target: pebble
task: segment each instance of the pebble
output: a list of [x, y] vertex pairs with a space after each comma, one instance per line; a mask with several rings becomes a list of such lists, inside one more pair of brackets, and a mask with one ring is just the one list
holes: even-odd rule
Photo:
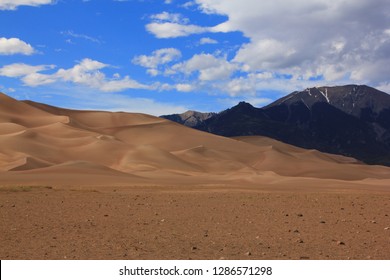
[[249, 252], [249, 251], [244, 254], [247, 256], [251, 256], [252, 255], [251, 252]]
[[383, 229], [385, 230], [390, 230], [390, 227], [386, 227], [386, 228]]
[[337, 245], [344, 245], [346, 244], [342, 241], [337, 241]]

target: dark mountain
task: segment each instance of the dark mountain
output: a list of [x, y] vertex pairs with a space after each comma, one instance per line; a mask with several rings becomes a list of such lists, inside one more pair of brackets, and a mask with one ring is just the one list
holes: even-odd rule
[[215, 113], [204, 113], [193, 111], [187, 111], [187, 112], [180, 114], [165, 115], [160, 117], [167, 119], [184, 125], [190, 127], [194, 127], [202, 125], [204, 121], [217, 114]]
[[339, 154], [353, 157], [370, 164], [390, 165], [390, 95], [367, 86], [347, 85], [348, 86], [312, 88], [292, 93], [263, 108], [256, 108], [247, 103], [243, 102], [232, 108], [210, 117], [197, 125], [192, 127], [223, 136], [230, 136], [259, 135], [266, 136], [297, 146], [310, 149], [315, 149], [325, 152]]

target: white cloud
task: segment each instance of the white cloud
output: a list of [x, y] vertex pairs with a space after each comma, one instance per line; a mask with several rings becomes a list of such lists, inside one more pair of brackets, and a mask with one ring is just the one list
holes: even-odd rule
[[263, 39], [265, 40], [260, 40], [255, 43], [251, 43], [243, 45], [235, 57], [235, 61], [240, 62], [249, 66], [249, 69], [257, 70], [260, 69], [276, 69], [280, 68], [285, 61], [295, 53], [295, 50], [279, 41], [271, 39]]
[[97, 88], [105, 92], [118, 92], [123, 91], [129, 89], [151, 89], [151, 87], [146, 85], [141, 84], [138, 82], [132, 79], [128, 76], [126, 76], [122, 79], [118, 80], [106, 80], [106, 79], [100, 82], [100, 84]]
[[190, 59], [184, 62], [177, 64], [172, 67], [172, 70], [184, 73], [188, 75], [192, 74], [194, 72], [199, 72], [199, 80], [204, 81], [208, 81], [221, 80], [228, 79], [237, 68], [236, 65], [229, 62], [224, 58], [217, 58], [210, 54], [198, 54], [200, 55], [195, 55]]
[[69, 69], [60, 69], [53, 75], [58, 79], [71, 82], [78, 84], [84, 85], [101, 90], [107, 92], [117, 92], [122, 91], [128, 89], [146, 89], [149, 87], [139, 83], [127, 76], [121, 79], [117, 79], [117, 75], [111, 79], [107, 78], [105, 74], [98, 70], [108, 67], [108, 65], [97, 61], [86, 58], [81, 61], [80, 63]]
[[198, 34], [203, 33], [207, 31], [207, 28], [202, 27], [195, 25], [185, 25], [177, 23], [165, 22], [161, 23], [155, 22], [148, 24], [146, 26], [147, 31], [153, 34], [158, 38], [171, 38], [182, 37], [187, 36], [193, 34]]
[[137, 82], [128, 76], [119, 79], [117, 73], [111, 78], [109, 78], [102, 72], [100, 70], [109, 66], [109, 65], [90, 59], [86, 58], [71, 68], [67, 69], [60, 69], [54, 73], [50, 74], [43, 74], [38, 72], [54, 68], [54, 66], [48, 66], [44, 65], [34, 66], [23, 64], [11, 64], [0, 68], [0, 76], [3, 76], [15, 78], [21, 78], [25, 85], [33, 87], [58, 82], [70, 82], [79, 85], [86, 86], [106, 92], [118, 92], [129, 89], [150, 89], [151, 87]]
[[390, 65], [390, 34], [389, 30], [390, 14], [385, 7], [389, 7], [388, 0], [336, 0], [332, 1], [322, 0], [296, 0], [293, 4], [288, 0], [249, 0], [235, 1], [213, 0], [195, 0], [199, 7], [206, 14], [215, 14], [227, 16], [228, 20], [208, 30], [214, 32], [241, 31], [251, 42], [242, 45], [236, 56], [234, 61], [242, 63], [245, 69], [250, 72], [263, 71], [270, 71], [282, 73], [287, 73], [307, 78], [310, 73], [317, 76], [322, 75], [325, 79], [324, 83], [340, 82], [350, 76], [351, 80], [371, 82], [375, 85], [388, 80], [388, 65]]
[[[234, 31], [238, 31], [232, 29], [225, 23], [220, 24], [215, 26], [202, 26], [191, 24], [190, 23], [189, 19], [184, 17], [181, 14], [164, 12], [162, 13], [153, 15], [149, 18], [153, 21], [146, 25], [146, 30], [154, 35], [158, 38], [172, 38], [183, 37], [188, 36], [194, 34], [200, 34], [209, 32], [213, 33], [217, 33], [221, 32], [224, 33]], [[185, 5], [190, 3], [188, 1]]]
[[173, 48], [164, 48], [166, 49], [161, 49], [154, 51], [153, 52], [150, 56], [144, 55], [136, 56], [132, 61], [133, 63], [144, 67], [147, 68], [155, 69], [156, 68], [160, 65], [166, 64], [173, 61], [178, 59], [181, 58], [181, 54], [180, 50]]
[[34, 73], [50, 69], [52, 69], [56, 66], [52, 65], [41, 65], [33, 66], [22, 63], [17, 63], [13, 64], [7, 65], [1, 68], [0, 69], [0, 76], [11, 77], [13, 78], [25, 76]]
[[181, 7], [186, 8], [187, 8], [187, 9], [196, 5], [197, 4], [193, 1], [189, 1], [185, 2], [185, 3], [181, 5]]
[[10, 38], [8, 39], [3, 37], [1, 38], [0, 39], [0, 55], [12, 55], [17, 54], [30, 55], [34, 53], [35, 52], [33, 47], [29, 44], [17, 38]]
[[153, 15], [149, 18], [151, 18], [152, 22], [146, 25], [146, 30], [154, 35], [158, 38], [171, 38], [182, 37], [187, 36], [193, 34], [198, 34], [207, 32], [210, 28], [189, 24], [189, 19], [185, 18], [180, 14], [174, 13], [163, 12], [163, 13]]
[[19, 6], [38, 6], [42, 5], [51, 4], [55, 1], [49, 0], [0, 0], [0, 10], [14, 10]]
[[175, 87], [177, 91], [182, 92], [190, 92], [194, 90], [194, 86], [190, 84], [177, 84]]
[[48, 74], [35, 73], [31, 73], [27, 75], [25, 75], [22, 79], [22, 80], [25, 85], [33, 87], [38, 86], [49, 84], [56, 82], [57, 78], [53, 76]]
[[208, 37], [204, 37], [200, 39], [199, 43], [200, 45], [211, 44], [218, 44], [218, 41], [214, 39]]
[[146, 55], [141, 55], [137, 56], [132, 59], [132, 63], [147, 68], [147, 73], [154, 78], [166, 70], [160, 69], [164, 66], [169, 63], [177, 60], [181, 58], [182, 54], [181, 54], [180, 50], [173, 48], [166, 48], [164, 49], [160, 49], [152, 52], [152, 54], [148, 56]]

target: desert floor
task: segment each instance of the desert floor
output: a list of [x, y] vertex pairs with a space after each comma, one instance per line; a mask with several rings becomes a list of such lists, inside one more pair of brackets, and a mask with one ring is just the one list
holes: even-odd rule
[[270, 191], [253, 187], [244, 188], [234, 187], [187, 187], [107, 187], [103, 188], [73, 187], [0, 187], [0, 259], [344, 259], [390, 259], [390, 192], [373, 192], [363, 190], [295, 191]]

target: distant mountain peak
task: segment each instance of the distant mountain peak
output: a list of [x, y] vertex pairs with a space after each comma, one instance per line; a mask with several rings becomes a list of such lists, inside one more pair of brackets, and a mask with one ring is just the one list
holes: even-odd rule
[[206, 120], [215, 115], [217, 114], [213, 113], [204, 113], [196, 111], [190, 110], [187, 111], [181, 114], [164, 115], [160, 117], [185, 125], [189, 127], [195, 127], [200, 125]]
[[282, 105], [290, 106], [294, 104], [301, 103], [311, 110], [313, 105], [322, 102], [324, 102], [346, 113], [359, 117], [362, 113], [361, 111], [368, 108], [375, 113], [379, 113], [383, 110], [390, 107], [390, 95], [365, 85], [347, 85], [345, 86], [325, 86], [309, 88], [302, 91], [296, 91], [284, 97], [265, 107], [266, 108]]
[[255, 107], [249, 103], [244, 101], [239, 102], [236, 106], [235, 106], [230, 109], [245, 109], [243, 110], [250, 109], [254, 109]]
[[[301, 147], [350, 156], [369, 163], [390, 165], [390, 95], [365, 85], [352, 85], [341, 86], [322, 86], [307, 88], [303, 90], [294, 92], [282, 98], [263, 108], [256, 108], [244, 101], [231, 108], [211, 116], [192, 127], [223, 136], [236, 136], [257, 135], [266, 136]], [[185, 124], [180, 118], [180, 123]]]

